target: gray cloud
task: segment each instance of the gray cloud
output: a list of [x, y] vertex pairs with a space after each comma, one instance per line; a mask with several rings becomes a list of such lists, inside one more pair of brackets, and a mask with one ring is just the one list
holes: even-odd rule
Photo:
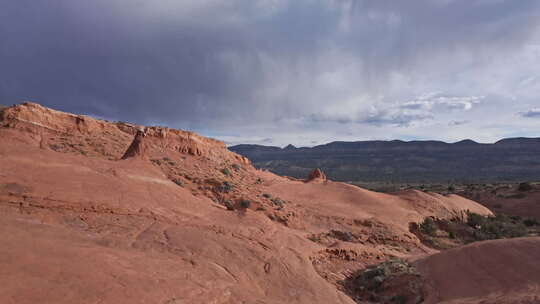
[[457, 121], [453, 120], [448, 123], [449, 126], [459, 126], [464, 125], [469, 123], [469, 121], [465, 120], [461, 121]]
[[535, 108], [524, 112], [520, 112], [519, 114], [523, 117], [528, 118], [540, 118], [540, 108]]
[[409, 126], [413, 123], [435, 118], [432, 114], [418, 113], [391, 113], [387, 111], [381, 111], [376, 113], [368, 115], [367, 117], [359, 120], [360, 123], [373, 124], [371, 125], [380, 126], [389, 125], [405, 127]]
[[[436, 121], [445, 111], [473, 113], [476, 106], [488, 106], [480, 96], [489, 95], [506, 97], [515, 88], [493, 85], [498, 81], [505, 84], [522, 81], [524, 70], [537, 62], [534, 56], [523, 67], [512, 62], [500, 67], [496, 65], [525, 49], [530, 53], [537, 42], [539, 2], [531, 0], [515, 1], [438, 1], [284, 0], [190, 0], [180, 1], [158, 0], [103, 0], [85, 1], [63, 0], [3, 0], [0, 16], [0, 103], [13, 103], [19, 100], [30, 99], [58, 109], [141, 123], [165, 124], [213, 134], [227, 131], [248, 141], [272, 137], [277, 142], [291, 132], [303, 134], [302, 126], [320, 130], [330, 122], [337, 123], [336, 134], [345, 126], [409, 127], [418, 122]], [[524, 101], [538, 91], [533, 82], [519, 88]], [[498, 74], [514, 76], [511, 80], [483, 78]], [[306, 137], [305, 142], [323, 139]], [[360, 134], [351, 128], [350, 134]]]

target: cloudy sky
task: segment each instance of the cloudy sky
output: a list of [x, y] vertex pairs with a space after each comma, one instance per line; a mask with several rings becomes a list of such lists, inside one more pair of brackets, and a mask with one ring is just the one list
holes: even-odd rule
[[254, 143], [283, 146], [289, 144], [310, 146], [336, 140], [401, 139], [434, 139], [453, 141], [469, 138], [482, 142], [492, 142], [504, 137], [540, 137], [540, 0], [414, 0], [408, 1], [360, 0], [10, 0], [0, 0], [0, 105], [30, 100], [61, 110], [86, 114], [108, 119], [188, 129], [232, 143]]

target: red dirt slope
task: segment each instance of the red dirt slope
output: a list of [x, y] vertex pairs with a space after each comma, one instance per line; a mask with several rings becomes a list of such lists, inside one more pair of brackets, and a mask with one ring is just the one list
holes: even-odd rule
[[424, 276], [429, 285], [430, 294], [426, 299], [425, 303], [540, 303], [540, 264], [538, 260], [540, 256], [540, 238], [520, 238], [516, 239], [497, 240], [477, 243], [436, 254], [416, 262], [416, 266]]

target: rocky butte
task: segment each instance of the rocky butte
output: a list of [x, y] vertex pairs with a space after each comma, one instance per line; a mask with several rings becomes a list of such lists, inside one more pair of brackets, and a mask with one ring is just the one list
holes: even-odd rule
[[[377, 193], [344, 183], [327, 180], [323, 172], [317, 169], [309, 178], [312, 182], [284, 177], [254, 168], [248, 159], [228, 150], [224, 143], [186, 131], [105, 121], [49, 109], [34, 103], [25, 103], [0, 110], [0, 303], [47, 303], [355, 303], [355, 274], [371, 265], [397, 258], [404, 259], [417, 269], [413, 276], [418, 283], [412, 296], [408, 282], [392, 284], [395, 301], [435, 303], [492, 303], [535, 302], [540, 287], [540, 242], [537, 237], [481, 242], [441, 252], [424, 244], [409, 228], [429, 217], [436, 219], [465, 219], [468, 211], [491, 216], [491, 211], [475, 202], [456, 195], [446, 195], [410, 190], [392, 194]], [[379, 274], [373, 280], [382, 280]]]

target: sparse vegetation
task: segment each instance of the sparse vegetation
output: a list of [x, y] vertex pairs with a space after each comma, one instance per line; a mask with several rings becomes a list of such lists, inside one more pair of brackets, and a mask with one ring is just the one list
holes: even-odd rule
[[528, 218], [524, 220], [523, 221], [524, 225], [528, 227], [539, 226], [540, 226], [540, 221], [539, 221], [535, 218]]
[[387, 261], [370, 267], [356, 274], [341, 282], [344, 290], [350, 296], [358, 303], [364, 303], [367, 301], [379, 303], [421, 303], [424, 297], [423, 292], [423, 280], [421, 276], [413, 266], [406, 261], [401, 259], [391, 259]]
[[[495, 239], [521, 237], [526, 236], [530, 233], [538, 233], [536, 227], [540, 225], [536, 219], [531, 218], [523, 219], [520, 217], [500, 214], [496, 216], [484, 216], [472, 212], [468, 212], [466, 221], [454, 220], [447, 220], [426, 218], [422, 223], [416, 226], [419, 233], [419, 238], [428, 246], [438, 249], [448, 249], [463, 244], [479, 241]], [[438, 230], [447, 232], [445, 234], [437, 234]], [[411, 227], [411, 231], [416, 231]]]
[[529, 183], [527, 182], [523, 182], [518, 185], [518, 189], [519, 191], [523, 191], [524, 192], [533, 190], [533, 186]]
[[49, 145], [50, 148], [55, 151], [58, 151], [62, 148], [58, 145], [56, 144], [53, 144]]
[[225, 200], [223, 203], [227, 209], [227, 210], [232, 211], [234, 211], [235, 210], [234, 206], [230, 200]]
[[509, 195], [503, 197], [505, 198], [518, 199], [521, 199], [526, 198], [526, 194], [522, 193], [516, 193], [514, 194]]
[[233, 164], [232, 167], [235, 171], [239, 171], [241, 168], [241, 166], [237, 164]]
[[261, 195], [265, 198], [271, 199], [270, 198], [272, 197], [271, 194], [265, 193]]
[[239, 202], [241, 203], [239, 203], [241, 208], [246, 209], [250, 207], [251, 206], [251, 202], [250, 200], [246, 200], [244, 199]]
[[475, 240], [479, 241], [484, 240], [492, 239], [509, 238], [526, 236], [528, 232], [525, 225], [522, 220], [514, 217], [514, 218], [504, 215], [498, 215], [495, 217], [483, 217], [470, 212], [469, 216], [473, 215], [475, 218], [474, 226], [470, 226], [476, 229], [471, 233]]
[[273, 197], [275, 198], [271, 198], [271, 201], [275, 206], [282, 207], [284, 206], [284, 201], [279, 198]]
[[224, 168], [220, 171], [226, 176], [230, 176], [231, 174], [230, 170], [228, 168]]
[[434, 221], [431, 217], [426, 217], [422, 223], [420, 225], [420, 229], [422, 232], [423, 233], [430, 236], [435, 236], [437, 231], [437, 226]]
[[228, 193], [234, 190], [234, 185], [228, 181], [224, 181], [221, 186], [220, 189], [221, 192]]
[[179, 186], [182, 187], [184, 187], [184, 183], [179, 179], [174, 179], [173, 182]]

